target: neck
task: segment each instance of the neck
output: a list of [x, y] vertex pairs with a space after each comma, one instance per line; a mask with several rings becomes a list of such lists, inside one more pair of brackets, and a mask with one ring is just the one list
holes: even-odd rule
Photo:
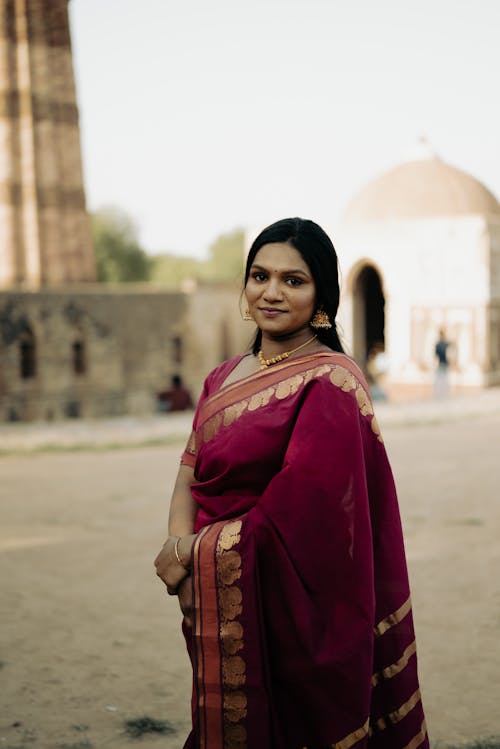
[[284, 336], [271, 336], [273, 335], [262, 331], [261, 349], [267, 358], [281, 354], [294, 348], [304, 343], [314, 335], [314, 331], [308, 326], [307, 327]]

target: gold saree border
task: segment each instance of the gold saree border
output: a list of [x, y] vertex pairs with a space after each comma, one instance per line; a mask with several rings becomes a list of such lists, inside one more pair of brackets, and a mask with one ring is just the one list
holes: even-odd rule
[[369, 729], [369, 719], [367, 719], [365, 724], [348, 735], [340, 741], [332, 744], [331, 749], [349, 749], [357, 743], [368, 735]]
[[[370, 417], [371, 429], [379, 441], [383, 442], [380, 430], [368, 392], [364, 385], [364, 379], [356, 364], [344, 355], [324, 354], [318, 354], [280, 366], [271, 373], [272, 378], [267, 377], [265, 381], [266, 387], [255, 391], [255, 379], [260, 373], [254, 374], [247, 378], [216, 392], [205, 401], [200, 413], [200, 419], [195, 434], [190, 437], [188, 448], [190, 455], [196, 456], [201, 444], [210, 442], [222, 429], [229, 426], [239, 419], [246, 412], [253, 412], [269, 404], [272, 399], [283, 400], [298, 392], [299, 388], [316, 378], [328, 376], [330, 383], [345, 392], [353, 391], [359, 411], [363, 417]], [[330, 361], [304, 369], [304, 363], [326, 358]], [[236, 387], [243, 397], [235, 402], [233, 393]], [[289, 376], [283, 379], [283, 370], [290, 372]], [[339, 359], [343, 364], [336, 363]]]
[[388, 630], [403, 620], [411, 610], [412, 606], [411, 601], [411, 597], [407, 597], [409, 598], [395, 611], [380, 621], [376, 626], [374, 630], [375, 637], [378, 637], [382, 635]]
[[223, 749], [245, 749], [247, 745], [247, 732], [243, 722], [247, 715], [247, 698], [243, 688], [246, 682], [246, 664], [241, 652], [244, 647], [244, 629], [239, 619], [243, 609], [242, 589], [235, 583], [241, 578], [242, 557], [235, 548], [241, 540], [242, 521], [237, 519], [225, 523], [219, 534], [216, 549], [216, 561], [218, 588], [219, 616], [219, 637], [222, 659], [222, 679], [224, 738]]
[[408, 664], [411, 657], [416, 654], [416, 640], [413, 641], [404, 651], [401, 657], [397, 661], [390, 665], [373, 674], [372, 679], [372, 686], [376, 686], [380, 681], [392, 678], [403, 671]]
[[378, 732], [383, 730], [387, 727], [389, 723], [396, 724], [405, 718], [421, 701], [421, 695], [420, 690], [418, 687], [407, 701], [402, 704], [399, 708], [378, 719], [375, 723], [371, 724], [370, 733], [371, 735], [375, 730]]
[[[362, 726], [346, 736], [338, 742], [328, 745], [328, 749], [349, 749], [368, 735], [369, 731], [369, 717]], [[303, 749], [308, 749], [308, 747], [303, 747]]]
[[421, 729], [413, 738], [403, 749], [417, 749], [425, 740], [427, 736], [427, 730], [425, 718], [421, 725]]
[[242, 520], [237, 519], [215, 523], [202, 529], [193, 547], [193, 586], [195, 617], [193, 637], [196, 663], [197, 706], [200, 749], [246, 749], [247, 741], [246, 729], [243, 722], [247, 714], [247, 698], [243, 690], [246, 680], [246, 664], [241, 653], [244, 646], [244, 630], [239, 618], [242, 612], [242, 591], [236, 583], [241, 576], [242, 559], [236, 548], [241, 539]]
[[349, 369], [366, 391], [370, 390], [363, 374], [356, 363], [346, 355], [334, 352], [318, 352], [313, 354], [303, 355], [277, 364], [270, 368], [263, 370], [259, 370], [239, 380], [223, 386], [207, 397], [203, 404], [202, 411], [209, 410], [207, 418], [216, 411], [234, 402], [234, 391], [242, 390], [242, 398], [247, 398], [255, 392], [256, 381], [268, 385], [275, 385], [284, 379], [285, 374], [296, 374], [308, 368], [310, 364], [327, 359], [331, 365], [337, 365]]
[[[378, 731], [385, 729], [389, 722], [395, 724], [404, 719], [421, 701], [420, 689], [417, 689], [406, 702], [397, 709], [389, 714], [386, 719], [382, 718], [377, 721], [374, 725]], [[370, 727], [370, 720], [369, 717], [362, 726], [339, 741], [329, 745], [329, 749], [349, 749], [367, 736], [374, 735], [373, 727]], [[424, 718], [419, 731], [403, 749], [417, 749], [423, 742], [427, 735], [426, 723]], [[308, 749], [306, 746], [302, 749]]]
[[211, 561], [214, 555], [218, 529], [213, 526], [207, 526], [200, 531], [193, 547], [193, 574], [194, 622], [193, 641], [196, 666], [197, 705], [199, 740], [200, 749], [219, 749], [222, 745], [222, 697], [220, 687], [220, 654], [218, 638], [218, 610], [216, 578]]

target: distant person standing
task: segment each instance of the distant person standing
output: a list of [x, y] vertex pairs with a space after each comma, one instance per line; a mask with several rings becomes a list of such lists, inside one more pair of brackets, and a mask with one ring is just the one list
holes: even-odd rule
[[188, 389], [183, 385], [182, 378], [178, 375], [173, 375], [170, 388], [159, 393], [158, 394], [159, 411], [164, 412], [181, 411], [193, 408], [193, 403], [191, 395]]
[[384, 349], [384, 344], [381, 342], [376, 342], [371, 347], [368, 354], [365, 367], [371, 395], [374, 401], [387, 401], [387, 393], [382, 384], [388, 368], [386, 355]]
[[434, 394], [436, 398], [446, 397], [449, 392], [449, 382], [448, 378], [449, 364], [449, 351], [451, 344], [446, 338], [444, 329], [440, 329], [439, 336], [435, 346], [435, 356], [438, 362], [436, 371], [434, 387]]

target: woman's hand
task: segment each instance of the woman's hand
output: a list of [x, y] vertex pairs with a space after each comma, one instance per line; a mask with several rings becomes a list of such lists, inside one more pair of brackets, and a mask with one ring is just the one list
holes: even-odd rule
[[178, 588], [177, 594], [178, 594], [180, 608], [184, 616], [184, 621], [187, 626], [191, 628], [193, 624], [192, 617], [193, 596], [192, 595], [192, 583], [191, 576], [187, 576], [181, 583]]
[[181, 561], [179, 561], [175, 552], [175, 548], [178, 538], [170, 536], [165, 543], [156, 558], [154, 562], [157, 574], [167, 586], [167, 590], [170, 595], [176, 594], [180, 584], [189, 573], [189, 563], [192, 546], [196, 537], [195, 535], [181, 537], [177, 546], [177, 551]]

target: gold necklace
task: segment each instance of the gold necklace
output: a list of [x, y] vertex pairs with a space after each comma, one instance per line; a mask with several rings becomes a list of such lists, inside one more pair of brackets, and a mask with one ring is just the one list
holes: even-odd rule
[[291, 350], [278, 355], [274, 357], [268, 359], [264, 359], [262, 349], [260, 349], [257, 355], [258, 360], [261, 365], [261, 370], [266, 368], [282, 361], [288, 358], [292, 354], [303, 348], [317, 338], [316, 333], [313, 336], [297, 347]]

